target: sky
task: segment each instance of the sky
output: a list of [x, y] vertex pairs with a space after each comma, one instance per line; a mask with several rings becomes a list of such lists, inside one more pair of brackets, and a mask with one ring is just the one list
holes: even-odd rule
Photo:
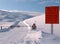
[[44, 14], [45, 10], [45, 7], [48, 6], [60, 6], [60, 0], [0, 0], [0, 9], [5, 10], [16, 10], [25, 11], [38, 12], [43, 12]]

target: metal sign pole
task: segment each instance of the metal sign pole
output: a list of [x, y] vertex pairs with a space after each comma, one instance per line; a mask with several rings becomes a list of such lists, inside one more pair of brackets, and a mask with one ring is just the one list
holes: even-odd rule
[[53, 24], [51, 24], [51, 35], [53, 35]]

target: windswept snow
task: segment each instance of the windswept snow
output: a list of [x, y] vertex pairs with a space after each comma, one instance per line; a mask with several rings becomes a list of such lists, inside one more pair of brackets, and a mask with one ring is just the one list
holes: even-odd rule
[[20, 28], [16, 27], [14, 28], [13, 28], [9, 31], [8, 32], [4, 32], [0, 33], [0, 44], [17, 44], [22, 41], [23, 41], [24, 38], [28, 30], [27, 31], [27, 27], [22, 28], [24, 27], [18, 27]]
[[[25, 20], [30, 26], [34, 23], [36, 23], [37, 27], [38, 28], [43, 31], [49, 33], [51, 33], [51, 24], [45, 24], [45, 14], [32, 18]], [[53, 24], [54, 26], [53, 25], [54, 29], [54, 34], [58, 36], [60, 36], [59, 33], [60, 35], [60, 10], [59, 12], [59, 24]]]
[[59, 44], [60, 42], [60, 10], [59, 13], [59, 24], [54, 24], [54, 34], [53, 35], [49, 34], [51, 33], [51, 24], [45, 24], [45, 14], [43, 14], [43, 15], [32, 18], [26, 20], [24, 21], [30, 25], [28, 26], [32, 26], [33, 22], [34, 23], [37, 25], [37, 29], [38, 29], [42, 31], [42, 37], [43, 37], [40, 42], [40, 44]]
[[[40, 39], [42, 38], [42, 34], [41, 30], [35, 29], [37, 30], [32, 30], [32, 29], [24, 20], [23, 22], [26, 26], [27, 24], [28, 30], [28, 31], [24, 39], [24, 42], [22, 43], [26, 44], [35, 44], [35, 42], [39, 44], [40, 44]], [[30, 43], [28, 43], [28, 42], [29, 42]]]
[[[9, 12], [8, 15], [5, 14], [6, 12], [5, 11], [3, 12], [4, 14], [2, 14], [0, 13], [0, 15], [3, 15], [0, 19], [0, 21], [9, 21], [9, 23], [7, 22], [5, 23], [5, 22], [1, 22], [0, 25], [5, 26], [6, 25], [6, 26], [9, 26], [8, 28], [5, 28], [5, 29], [8, 29], [8, 31], [6, 30], [2, 32], [0, 32], [0, 44], [25, 44], [25, 43], [27, 41], [28, 43], [29, 44], [29, 42], [33, 42], [31, 44], [60, 44], [60, 11], [59, 11], [59, 24], [54, 24], [54, 34], [52, 35], [50, 34], [51, 32], [50, 31], [51, 30], [51, 25], [50, 24], [45, 24], [45, 14], [31, 18], [30, 16], [24, 15], [22, 16], [23, 18], [20, 17], [20, 16], [17, 15], [16, 17], [16, 14], [13, 14], [11, 13], [12, 15], [9, 15]], [[31, 27], [33, 23], [36, 23], [37, 26], [37, 30], [35, 30], [35, 31], [31, 30]], [[10, 28], [11, 25], [13, 25], [14, 26], [14, 28]], [[16, 21], [11, 23], [10, 21], [13, 21], [15, 19]], [[30, 19], [24, 20], [25, 18], [29, 18], [30, 17]], [[32, 39], [26, 39], [26, 38], [32, 38]], [[20, 27], [17, 27], [17, 25]], [[4, 15], [6, 15], [5, 17]], [[15, 19], [17, 17], [17, 19]], [[12, 18], [13, 20], [11, 20]], [[40, 37], [42, 38], [40, 39]], [[39, 40], [37, 40], [39, 38]], [[7, 20], [10, 19], [10, 20]], [[25, 41], [25, 40], [27, 40]], [[13, 15], [13, 16], [12, 15]], [[24, 16], [24, 17], [23, 17]], [[27, 16], [27, 17], [26, 16]], [[2, 19], [1, 19], [2, 18]], [[24, 20], [24, 21], [23, 20]], [[31, 41], [32, 40], [32, 41]]]

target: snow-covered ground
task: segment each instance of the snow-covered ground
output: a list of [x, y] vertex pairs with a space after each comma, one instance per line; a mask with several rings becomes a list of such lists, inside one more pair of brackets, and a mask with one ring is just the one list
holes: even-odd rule
[[[51, 30], [51, 24], [45, 24], [45, 14], [32, 18], [25, 20], [27, 24], [28, 23], [31, 27], [33, 23], [36, 23], [37, 27], [38, 28], [43, 31], [48, 33], [52, 33], [50, 32]], [[60, 35], [60, 10], [59, 12], [59, 24], [53, 24], [54, 26], [53, 25], [54, 29], [54, 34], [60, 37], [59, 33]]]
[[51, 35], [51, 24], [45, 24], [45, 14], [43, 14], [43, 15], [32, 18], [25, 20], [26, 23], [30, 25], [28, 26], [32, 26], [33, 22], [34, 23], [37, 25], [37, 29], [41, 30], [42, 32], [42, 37], [44, 38], [42, 38], [40, 43], [43, 44], [59, 44], [60, 42], [60, 10], [59, 13], [59, 24], [53, 24], [54, 26], [53, 30], [54, 28], [54, 33], [55, 34]]
[[[6, 25], [10, 27], [4, 29], [6, 31], [0, 32], [0, 44], [27, 44], [25, 43], [25, 40], [28, 41], [28, 44], [29, 44], [29, 42], [28, 39], [25, 39], [26, 37], [28, 38], [27, 36], [31, 37], [32, 39], [35, 39], [33, 40], [33, 43], [30, 44], [60, 44], [60, 17], [59, 17], [59, 24], [54, 24], [54, 34], [52, 35], [50, 34], [51, 33], [50, 31], [51, 31], [51, 25], [50, 24], [45, 24], [45, 14], [38, 16], [23, 21], [22, 20], [20, 21], [20, 19], [17, 19], [15, 22], [12, 22], [12, 23], [10, 22], [9, 23], [8, 22], [6, 23], [5, 22], [4, 23], [2, 22], [0, 23], [0, 25], [2, 25], [5, 26]], [[31, 27], [33, 23], [36, 23], [37, 26], [37, 29], [40, 31], [35, 30], [35, 31], [31, 31]], [[15, 27], [14, 28], [10, 28], [11, 25], [14, 25]], [[16, 25], [19, 25], [19, 27], [16, 26]], [[37, 41], [38, 38], [40, 39]], [[30, 42], [31, 42], [31, 39], [30, 39]], [[14, 17], [13, 19], [16, 18]], [[41, 39], [39, 37], [41, 37]], [[11, 24], [9, 25], [9, 24]], [[6, 30], [6, 29], [8, 29]], [[7, 30], [9, 30], [7, 31]], [[39, 33], [41, 33], [39, 34]], [[60, 12], [60, 11], [59, 11]], [[60, 14], [59, 14], [60, 15]], [[3, 17], [2, 17], [3, 18]], [[1, 30], [0, 31], [1, 31]]]
[[14, 28], [9, 31], [5, 32], [1, 32], [0, 35], [0, 44], [18, 44], [21, 40], [22, 42], [27, 32], [27, 27], [22, 28], [24, 27], [16, 27]]
[[[2, 29], [7, 28], [15, 23], [13, 22], [0, 22], [0, 27], [1, 27], [2, 25]], [[1, 28], [0, 28], [0, 29], [1, 29]]]
[[[6, 32], [4, 31], [3, 32], [0, 32], [0, 44], [24, 44], [25, 41], [24, 40], [26, 40], [26, 36], [28, 36], [28, 33], [31, 38], [35, 36], [32, 36], [32, 37], [30, 35], [34, 34], [33, 35], [36, 35], [36, 37], [34, 38], [41, 37], [41, 35], [38, 34], [41, 34], [41, 32], [40, 31], [35, 31], [35, 32], [33, 31], [33, 32], [31, 30], [28, 29], [31, 29], [31, 27], [29, 28], [28, 24], [26, 22], [23, 21], [23, 22], [21, 22], [18, 25], [20, 24], [21, 27], [14, 27], [14, 28], [11, 28], [11, 30], [8, 31], [6, 30]], [[6, 25], [8, 25], [8, 23]], [[27, 25], [26, 25], [27, 24]], [[11, 26], [11, 25], [10, 25]], [[0, 30], [1, 31], [1, 30]], [[32, 33], [31, 32], [32, 32]], [[33, 33], [34, 32], [34, 33]], [[38, 35], [38, 36], [37, 36]]]

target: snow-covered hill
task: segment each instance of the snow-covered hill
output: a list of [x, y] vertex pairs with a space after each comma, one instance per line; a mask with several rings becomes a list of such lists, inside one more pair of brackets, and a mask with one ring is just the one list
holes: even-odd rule
[[25, 11], [13, 10], [0, 10], [0, 23], [1, 21], [5, 21], [12, 22], [17, 20], [17, 19], [21, 21], [26, 20], [24, 19], [32, 18], [34, 16], [38, 16], [43, 13], [37, 12], [33, 12]]
[[13, 22], [18, 20], [22, 21], [29, 18], [33, 17], [33, 16], [26, 14], [19, 12], [12, 12], [0, 10], [0, 22], [4, 21], [5, 22]]
[[[2, 12], [0, 14], [2, 16], [0, 17], [0, 21], [9, 21], [10, 22], [10, 20], [12, 21], [11, 19], [15, 19], [14, 21], [16, 20], [17, 21], [10, 24], [10, 25], [9, 25], [9, 23], [5, 25], [9, 25], [10, 26], [11, 24], [13, 24], [15, 27], [14, 28], [5, 28], [8, 29], [8, 31], [6, 30], [2, 32], [0, 32], [0, 44], [23, 44], [24, 43], [24, 39], [28, 33], [29, 29], [31, 29], [31, 27], [33, 23], [36, 23], [37, 26], [37, 29], [38, 29], [42, 31], [42, 39], [39, 40], [38, 42], [41, 44], [59, 44], [60, 43], [60, 11], [59, 11], [59, 24], [54, 24], [54, 35], [50, 35], [51, 25], [50, 24], [45, 24], [45, 14], [43, 14], [39, 16], [34, 17], [32, 19], [30, 15], [28, 15], [28, 16], [24, 14], [22, 16], [20, 16], [20, 13], [18, 14], [14, 12], [13, 13], [10, 13], [9, 11], [7, 15], [6, 11], [3, 12], [5, 14], [2, 14]], [[24, 20], [25, 19], [30, 17], [30, 19]], [[19, 25], [20, 27], [17, 27], [16, 25]], [[22, 18], [24, 21], [21, 20]], [[4, 25], [4, 23], [1, 24]], [[36, 44], [38, 43], [35, 42]], [[35, 31], [36, 33], [37, 31]], [[15, 19], [15, 18], [17, 18]], [[22, 21], [20, 22], [20, 21]], [[24, 23], [24, 22], [26, 22]], [[29, 26], [31, 26], [29, 27]], [[10, 15], [11, 14], [11, 15]], [[16, 15], [16, 16], [15, 15]], [[27, 17], [26, 17], [27, 16]], [[10, 19], [10, 20], [9, 19]], [[17, 19], [17, 20], [16, 20]]]
[[43, 15], [32, 18], [25, 20], [25, 21], [29, 26], [33, 26], [32, 25], [34, 22], [37, 26], [37, 30], [38, 29], [42, 31], [42, 35], [43, 37], [40, 43], [43, 44], [59, 44], [60, 42], [60, 10], [59, 12], [59, 24], [54, 24], [54, 29], [53, 27], [54, 31], [54, 33], [55, 34], [51, 35], [51, 24], [45, 24], [45, 14], [43, 14]]
[[[27, 14], [24, 12], [25, 13], [21, 12], [17, 12], [5, 11], [0, 10], [0, 27], [2, 26], [2, 31], [1, 28], [0, 29], [0, 44], [21, 44], [20, 41], [21, 43], [24, 39], [24, 38], [28, 31], [28, 27], [26, 26], [27, 25], [22, 22], [22, 21], [26, 19], [34, 17], [33, 16], [33, 14], [29, 15], [31, 14]], [[10, 26], [14, 26], [14, 28], [10, 28]], [[22, 27], [17, 27], [17, 25], [21, 26]], [[36, 14], [35, 13], [35, 15], [36, 15]]]
[[[34, 23], [36, 23], [37, 27], [38, 28], [44, 31], [45, 32], [50, 33], [51, 29], [51, 24], [45, 24], [45, 14], [43, 14], [43, 15], [32, 18], [31, 18], [27, 20], [25, 20], [30, 26]], [[59, 37], [60, 35], [59, 36], [60, 33], [60, 10], [59, 12], [59, 24], [54, 24], [54, 34], [58, 35]]]

